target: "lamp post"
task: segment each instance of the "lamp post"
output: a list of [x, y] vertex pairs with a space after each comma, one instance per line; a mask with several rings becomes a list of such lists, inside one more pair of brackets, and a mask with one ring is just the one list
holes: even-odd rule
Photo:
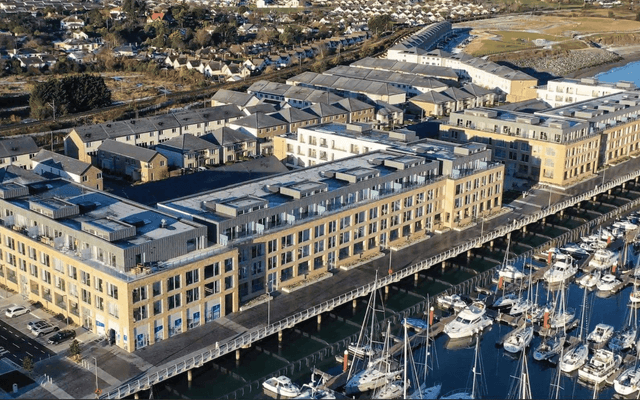
[[268, 296], [267, 301], [268, 305], [267, 322], [267, 327], [270, 326], [270, 309], [271, 291], [271, 282], [268, 281], [267, 286], [267, 294]]
[[96, 389], [95, 390], [96, 398], [100, 397], [99, 396], [99, 392], [98, 379], [97, 361], [96, 357], [92, 357], [94, 361], [95, 367], [95, 385]]

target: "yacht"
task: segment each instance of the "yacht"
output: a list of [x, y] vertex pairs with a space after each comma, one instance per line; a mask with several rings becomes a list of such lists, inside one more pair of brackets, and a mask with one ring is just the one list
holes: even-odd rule
[[526, 326], [519, 328], [508, 337], [505, 341], [503, 345], [506, 352], [512, 353], [516, 353], [524, 350], [530, 343], [533, 337], [534, 330], [532, 325], [526, 325]]
[[518, 296], [514, 293], [507, 293], [500, 297], [496, 300], [494, 302], [492, 305], [493, 308], [507, 308], [512, 306], [518, 302], [519, 300]]
[[453, 308], [454, 310], [459, 311], [465, 308], [467, 304], [460, 296], [456, 294], [448, 295], [439, 296], [436, 300], [436, 304], [440, 307], [445, 309], [449, 309]]
[[571, 258], [570, 256], [567, 260], [561, 261], [557, 261], [553, 264], [551, 268], [544, 273], [543, 278], [550, 284], [563, 282], [575, 275], [578, 269]]
[[640, 370], [636, 364], [622, 372], [614, 381], [614, 388], [616, 392], [621, 395], [626, 396], [630, 395], [636, 392], [640, 389]]
[[638, 228], [638, 225], [635, 224], [627, 220], [622, 220], [614, 223], [612, 225], [613, 228], [617, 228], [622, 230], [626, 232], [632, 231]]
[[614, 252], [610, 250], [606, 249], [598, 249], [595, 253], [592, 259], [589, 261], [588, 266], [595, 269], [602, 271], [610, 269], [618, 260], [618, 255]]
[[576, 280], [576, 283], [581, 287], [589, 289], [593, 289], [597, 284], [600, 280], [601, 272], [596, 270], [590, 273], [586, 273]]
[[579, 378], [588, 382], [598, 384], [606, 380], [609, 376], [615, 372], [622, 362], [621, 356], [613, 353], [611, 350], [599, 349], [593, 355], [585, 365], [578, 370], [578, 374]]
[[545, 338], [538, 346], [535, 350], [533, 355], [534, 359], [538, 361], [542, 361], [549, 360], [557, 354], [559, 354], [563, 348], [565, 341], [565, 336], [560, 334]]
[[615, 333], [608, 343], [607, 347], [613, 351], [618, 352], [626, 350], [631, 348], [635, 343], [637, 335], [637, 328], [634, 326], [626, 326], [620, 331]]
[[505, 265], [497, 271], [499, 278], [503, 278], [509, 280], [519, 280], [523, 279], [526, 275], [516, 267], [510, 264]]
[[633, 306], [637, 306], [640, 305], [640, 288], [636, 287], [635, 286], [633, 290], [630, 294], [629, 303], [629, 305]]
[[614, 275], [610, 274], [604, 274], [596, 284], [597, 290], [603, 292], [611, 292], [617, 289], [621, 283], [621, 281], [617, 279]]
[[301, 392], [300, 387], [294, 384], [288, 377], [284, 376], [277, 377], [273, 377], [268, 379], [262, 383], [263, 389], [271, 394], [275, 394], [277, 397], [275, 398], [294, 398], [302, 393]]
[[589, 349], [584, 343], [580, 342], [580, 343], [566, 352], [564, 354], [560, 362], [560, 368], [563, 372], [570, 373], [578, 369], [584, 365], [587, 360], [589, 353]]
[[493, 323], [492, 319], [486, 316], [486, 306], [483, 302], [476, 301], [461, 311], [454, 320], [445, 325], [444, 329], [444, 333], [448, 335], [452, 339], [472, 336], [476, 330], [482, 330]]
[[568, 309], [559, 313], [554, 313], [554, 315], [550, 317], [549, 324], [552, 329], [560, 329], [565, 327], [571, 324], [575, 318], [575, 310], [571, 309]]
[[356, 343], [350, 343], [347, 347], [347, 349], [350, 353], [359, 358], [371, 357], [375, 357], [382, 349], [382, 347], [375, 345], [371, 346], [370, 344], [359, 345]]
[[568, 243], [560, 249], [561, 251], [574, 257], [587, 257], [589, 256], [589, 252], [578, 245], [579, 244], [573, 243]]
[[606, 324], [601, 323], [597, 324], [593, 331], [587, 336], [587, 341], [589, 345], [592, 349], [600, 349], [604, 347], [609, 340], [613, 335], [614, 331], [614, 327]]

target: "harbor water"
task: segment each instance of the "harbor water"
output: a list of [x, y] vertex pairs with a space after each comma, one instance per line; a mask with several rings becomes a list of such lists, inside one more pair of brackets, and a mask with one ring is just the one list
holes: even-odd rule
[[[229, 354], [194, 371], [192, 383], [182, 376], [175, 377], [154, 389], [154, 398], [169, 398], [264, 398], [259, 383], [272, 373], [294, 366], [287, 375], [299, 384], [308, 382], [313, 368], [336, 374], [342, 369], [334, 357], [345, 349], [337, 349], [334, 344], [358, 334], [367, 306], [367, 298], [360, 298], [355, 309], [350, 302], [322, 316], [321, 324], [314, 319], [306, 321], [284, 332], [282, 341], [275, 335], [261, 341], [242, 351], [240, 360]], [[421, 272], [417, 280], [411, 277], [392, 286], [387, 295], [381, 290], [379, 297], [390, 315], [407, 309], [445, 290], [501, 263], [507, 246], [506, 237], [496, 241], [492, 250], [488, 244], [475, 250], [471, 258], [462, 255], [452, 259], [446, 268], [433, 268]], [[581, 208], [565, 210], [564, 217], [557, 215], [528, 226], [526, 232], [512, 232], [510, 257], [526, 252], [615, 209], [626, 202], [640, 197], [640, 187], [629, 183], [625, 190], [616, 188], [610, 196], [602, 195], [594, 202], [584, 202]], [[495, 344], [513, 327], [495, 323], [480, 336], [482, 363], [483, 398], [507, 398], [519, 360]], [[433, 383], [442, 383], [442, 394], [471, 386], [471, 371], [475, 352], [473, 339], [452, 342], [443, 333], [435, 339], [434, 354], [436, 358], [429, 380]], [[593, 293], [588, 296], [586, 319], [588, 333], [598, 323], [611, 324], [617, 331], [625, 324], [630, 309], [627, 305], [632, 288], [628, 286], [620, 292], [607, 298], [599, 298]], [[548, 362], [533, 361], [533, 350], [541, 341], [541, 337], [535, 336], [527, 353], [533, 398], [549, 398], [551, 385], [557, 373], [556, 366]], [[594, 388], [580, 383], [576, 373], [570, 375], [562, 374], [560, 398], [594, 398]], [[584, 291], [574, 284], [567, 287], [567, 306], [574, 309], [579, 319]], [[609, 385], [595, 391], [597, 398], [612, 398], [614, 391]], [[541, 281], [537, 291], [540, 305], [546, 303], [547, 290]], [[396, 326], [393, 334], [401, 336], [400, 326]], [[332, 346], [336, 351], [330, 355], [326, 350]], [[577, 328], [568, 335], [577, 335]]]
[[607, 82], [614, 83], [622, 80], [625, 81], [630, 81], [635, 83], [637, 87], [640, 87], [640, 61], [631, 62], [623, 66], [617, 67], [605, 72], [600, 73], [594, 76], [603, 82]]

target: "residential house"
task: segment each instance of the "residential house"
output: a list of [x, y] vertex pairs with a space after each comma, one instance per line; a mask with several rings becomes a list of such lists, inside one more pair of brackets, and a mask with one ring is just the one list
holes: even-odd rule
[[248, 133], [259, 139], [269, 139], [275, 136], [286, 133], [289, 125], [287, 122], [262, 113], [257, 113], [236, 120], [228, 124], [229, 127]]
[[242, 109], [245, 109], [246, 107], [253, 106], [260, 104], [261, 102], [257, 97], [251, 94], [242, 92], [233, 91], [225, 89], [219, 89], [213, 96], [211, 100], [211, 106], [213, 107], [221, 105], [232, 104], [237, 106]]
[[80, 184], [100, 190], [103, 190], [103, 182], [102, 171], [96, 167], [92, 165], [67, 156], [42, 149], [31, 160], [31, 167], [34, 172], [47, 178], [56, 177], [62, 177], [73, 181]]
[[70, 16], [63, 18], [60, 23], [62, 31], [63, 30], [74, 30], [83, 28], [85, 26], [85, 22], [75, 16]]
[[31, 159], [38, 153], [39, 149], [33, 138], [29, 136], [25, 136], [0, 140], [0, 168], [6, 167], [10, 165], [18, 166], [27, 169], [32, 169]]
[[288, 127], [287, 132], [291, 132], [294, 133], [298, 131], [298, 128], [310, 126], [319, 124], [320, 118], [315, 115], [296, 108], [290, 107], [291, 108], [286, 108], [279, 111], [269, 115], [288, 123]]
[[227, 127], [222, 127], [202, 137], [203, 140], [206, 140], [216, 145], [220, 146], [220, 163], [235, 162], [244, 158], [256, 156], [257, 152], [257, 140], [255, 136], [249, 133]]
[[336, 107], [341, 108], [348, 112], [347, 122], [350, 123], [365, 122], [369, 122], [375, 120], [375, 106], [353, 98], [347, 98], [331, 104]]
[[170, 167], [187, 168], [195, 168], [207, 165], [218, 165], [220, 161], [221, 146], [212, 143], [199, 137], [189, 134], [185, 134], [159, 144], [155, 146], [155, 150], [166, 157]]
[[106, 172], [112, 173], [126, 177], [133, 181], [149, 182], [164, 179], [168, 177], [168, 164], [167, 157], [154, 150], [107, 139], [98, 147], [97, 156], [98, 165]]
[[346, 123], [348, 119], [349, 112], [343, 108], [337, 107], [329, 104], [323, 103], [318, 103], [310, 106], [302, 109], [302, 110], [319, 118], [321, 124], [329, 123], [333, 122]]

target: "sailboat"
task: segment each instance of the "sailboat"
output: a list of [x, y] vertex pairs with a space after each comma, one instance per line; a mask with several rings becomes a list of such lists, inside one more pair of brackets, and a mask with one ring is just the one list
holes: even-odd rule
[[395, 377], [403, 373], [402, 368], [397, 367], [391, 356], [389, 343], [390, 337], [390, 322], [388, 322], [387, 332], [382, 353], [379, 357], [370, 360], [364, 369], [352, 376], [347, 382], [345, 389], [347, 395], [373, 390], [381, 387], [392, 381]]
[[527, 357], [526, 352], [522, 352], [518, 369], [515, 376], [511, 377], [515, 379], [513, 380], [511, 389], [507, 398], [512, 399], [532, 399], [531, 387], [530, 385], [528, 368], [527, 361]]
[[584, 292], [581, 316], [580, 328], [578, 336], [579, 342], [577, 345], [567, 351], [560, 359], [560, 369], [564, 372], [569, 373], [574, 371], [583, 366], [587, 360], [589, 353], [588, 347], [584, 341], [584, 328], [586, 308], [587, 288], [585, 288]]
[[[403, 394], [403, 399], [437, 399], [441, 392], [442, 384], [437, 384], [428, 388], [427, 381], [427, 377], [430, 367], [431, 346], [430, 345], [431, 340], [429, 336], [430, 328], [428, 320], [427, 323], [427, 328], [424, 332], [424, 356], [423, 363], [413, 364], [416, 366], [415, 370], [415, 379], [416, 385], [411, 385], [412, 391], [410, 392], [407, 391], [409, 384], [405, 385], [405, 390]], [[405, 382], [409, 382], [407, 369], [405, 366]], [[422, 372], [421, 377], [417, 377], [421, 371]], [[413, 361], [413, 357], [409, 359]]]
[[[636, 392], [640, 389], [640, 369], [638, 365], [638, 358], [637, 356], [635, 362], [632, 367], [628, 368], [619, 375], [614, 381], [614, 390], [619, 394], [626, 396], [630, 395]], [[640, 352], [640, 345], [639, 347], [636, 352]]]
[[[510, 315], [516, 316], [530, 311], [534, 307], [534, 303], [532, 299], [533, 294], [532, 285], [532, 280], [530, 277], [527, 281], [528, 285], [528, 289], [526, 299], [522, 295], [522, 284], [520, 285], [520, 289], [519, 293], [518, 300], [515, 304], [513, 304], [509, 312]], [[530, 270], [529, 277], [533, 276], [532, 275], [532, 265], [530, 262]]]
[[515, 265], [509, 263], [509, 257], [508, 259], [510, 244], [510, 235], [508, 238], [507, 246], [503, 263], [501, 267], [497, 271], [498, 277], [501, 278], [506, 279], [510, 281], [519, 280], [523, 279], [525, 276], [524, 272], [520, 271]]
[[481, 397], [482, 391], [479, 385], [478, 378], [479, 376], [482, 380], [482, 365], [480, 349], [480, 339], [479, 330], [476, 330], [476, 338], [474, 362], [473, 367], [471, 371], [472, 375], [472, 386], [470, 391], [467, 389], [463, 389], [455, 390], [440, 398], [444, 400], [463, 399], [476, 399]]
[[567, 322], [569, 322], [567, 315], [571, 315], [571, 321], [575, 314], [569, 314], [565, 308], [564, 285], [562, 285], [556, 296], [556, 300], [555, 303], [556, 307], [550, 320], [550, 325], [552, 329], [562, 328], [557, 333], [542, 340], [535, 350], [533, 356], [535, 360], [540, 361], [549, 360], [562, 351], [566, 337], [566, 332], [565, 331]]
[[618, 352], [631, 348], [634, 344], [636, 340], [637, 334], [637, 309], [629, 309], [629, 318], [627, 322], [623, 328], [619, 331], [614, 333], [614, 336], [610, 340], [608, 344], [609, 349]]

